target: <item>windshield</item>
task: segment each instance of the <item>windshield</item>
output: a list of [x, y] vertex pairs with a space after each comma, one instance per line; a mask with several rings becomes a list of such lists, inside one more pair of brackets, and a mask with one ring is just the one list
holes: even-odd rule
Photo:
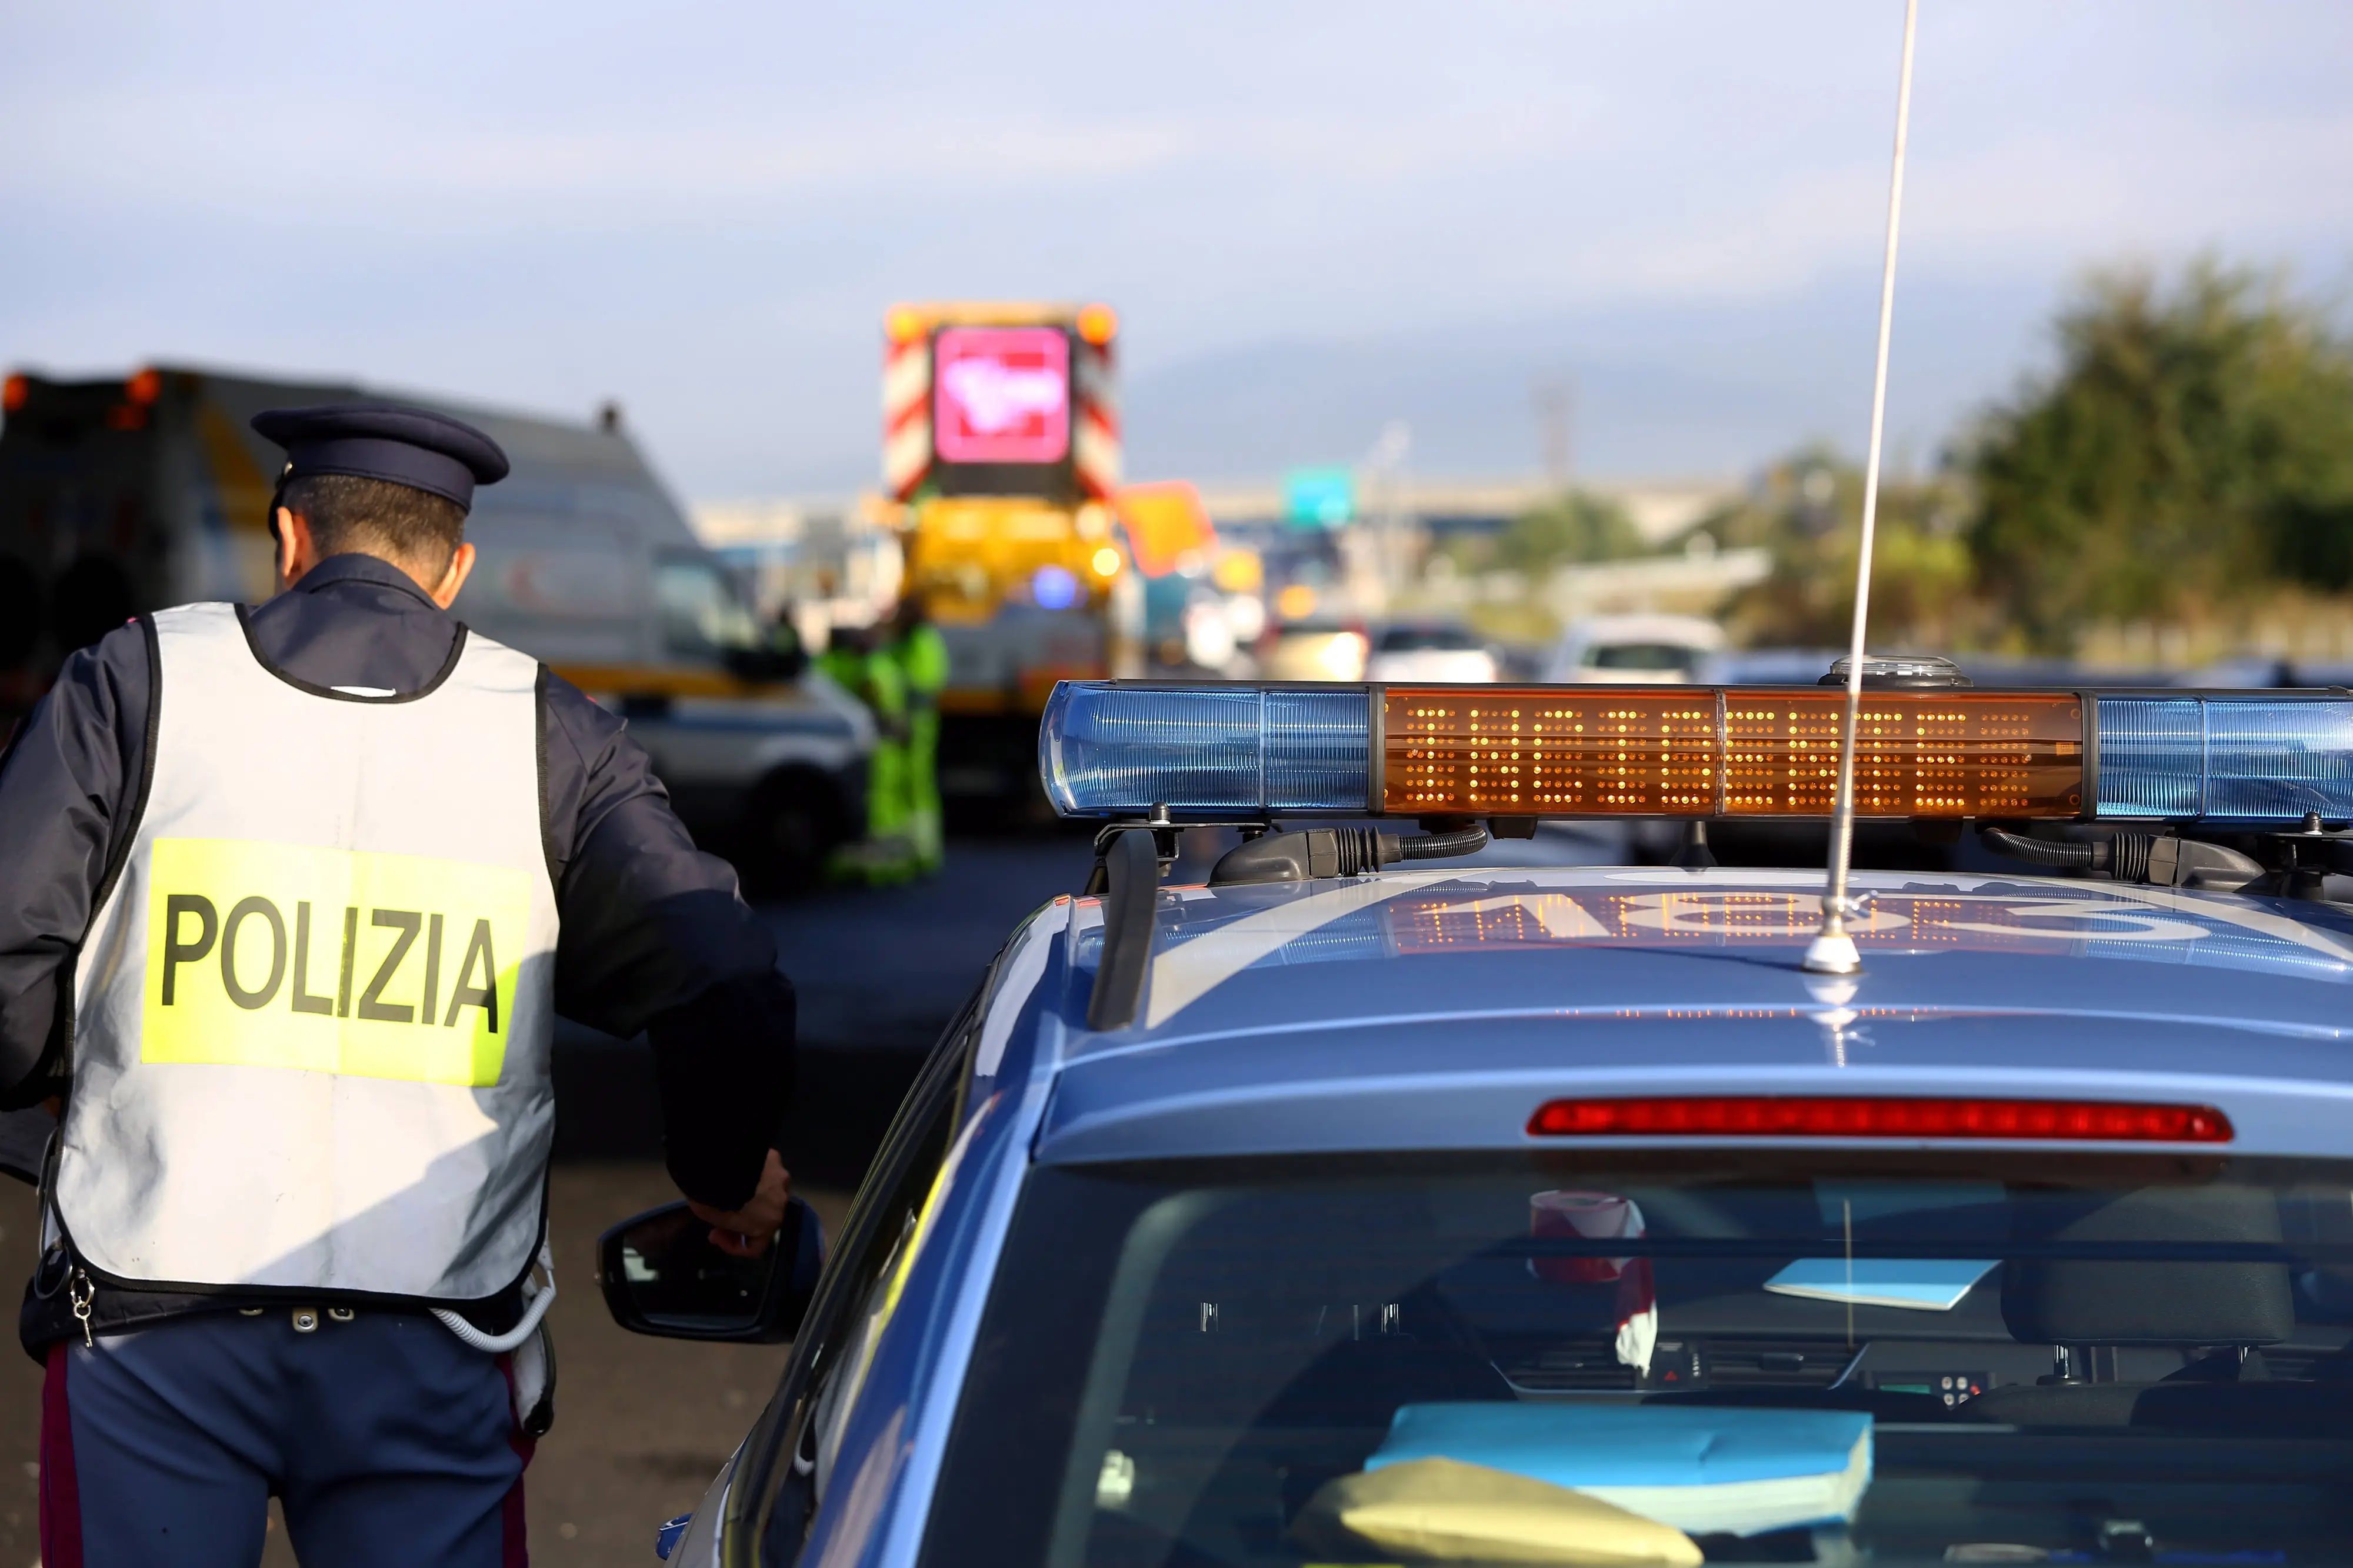
[[1385, 628], [1379, 636], [1378, 652], [1398, 653], [1426, 651], [1470, 651], [1482, 649], [1484, 646], [1466, 629], [1458, 627], [1420, 626], [1398, 626]]
[[1701, 652], [1685, 645], [1668, 643], [1616, 643], [1594, 645], [1587, 649], [1583, 659], [1586, 668], [1650, 672], [1689, 672], [1697, 665]]
[[1060, 1564], [1714, 1561], [2345, 1563], [2353, 1548], [2353, 1170], [2341, 1163], [2075, 1156], [1851, 1157], [1679, 1151], [1653, 1155], [1288, 1161], [1039, 1170], [1018, 1214], [943, 1471], [926, 1560]]
[[656, 572], [656, 598], [663, 643], [667, 652], [704, 662], [722, 663], [727, 654], [753, 649], [760, 644], [760, 629], [755, 616], [733, 579], [716, 560], [679, 555], [659, 561]]

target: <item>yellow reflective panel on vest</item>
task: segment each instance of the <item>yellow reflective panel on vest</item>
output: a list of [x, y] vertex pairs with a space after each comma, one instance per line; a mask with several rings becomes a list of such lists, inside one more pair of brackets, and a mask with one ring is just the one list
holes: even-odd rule
[[230, 839], [158, 838], [152, 842], [146, 984], [140, 1052], [142, 1062], [271, 1067], [480, 1088], [499, 1082], [515, 1000], [517, 964], [527, 949], [532, 888], [526, 871], [432, 858]]

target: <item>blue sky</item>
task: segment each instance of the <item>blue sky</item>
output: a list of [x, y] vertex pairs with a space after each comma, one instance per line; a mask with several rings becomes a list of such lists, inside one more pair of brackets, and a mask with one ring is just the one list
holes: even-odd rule
[[[1535, 468], [1534, 384], [1565, 377], [1577, 387], [1577, 461], [1591, 474], [1736, 472], [1809, 436], [1862, 444], [1901, 7], [1896, 0], [1630, 5], [45, 5], [0, 0], [0, 362], [107, 374], [153, 358], [353, 376], [531, 409], [580, 413], [614, 395], [680, 489], [698, 498], [859, 485], [873, 472], [879, 313], [892, 299], [936, 295], [1106, 298], [1123, 312], [1132, 469], [1215, 478], [1358, 456], [1389, 417], [1413, 426], [1412, 464], [1429, 473]], [[1891, 404], [1898, 447], [1917, 461], [2035, 362], [2053, 300], [2089, 267], [2198, 254], [2291, 267], [2316, 291], [2353, 279], [2353, 8], [2329, 0], [1926, 0]]]

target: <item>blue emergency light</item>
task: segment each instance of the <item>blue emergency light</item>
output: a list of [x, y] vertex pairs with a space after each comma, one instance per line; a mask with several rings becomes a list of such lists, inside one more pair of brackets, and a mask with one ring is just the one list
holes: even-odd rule
[[[1269, 816], [1828, 817], [1834, 795], [1845, 693], [1833, 689], [1571, 685], [1543, 687], [1083, 681], [1058, 684], [1042, 718], [1039, 761], [1049, 799], [1062, 816], [1138, 818], [1164, 806], [1173, 821], [1248, 820]], [[1857, 733], [1856, 809], [1862, 817], [2207, 821], [2262, 826], [2353, 820], [2353, 699], [2328, 693], [2103, 693], [1968, 689], [1867, 690]]]
[[2297, 823], [2309, 814], [2332, 822], [2353, 816], [2353, 700], [2320, 695], [2251, 694], [2097, 697], [2096, 700], [2097, 817], [2104, 818], [2211, 819], [2259, 823]]
[[1050, 798], [1060, 815], [1073, 816], [1142, 815], [1156, 803], [1192, 818], [1272, 812], [1314, 816], [1360, 816], [1372, 809], [1368, 688], [1356, 685], [1272, 686], [1238, 683], [1198, 686], [1130, 682], [1060, 682], [1050, 698], [1040, 729], [1040, 764]]

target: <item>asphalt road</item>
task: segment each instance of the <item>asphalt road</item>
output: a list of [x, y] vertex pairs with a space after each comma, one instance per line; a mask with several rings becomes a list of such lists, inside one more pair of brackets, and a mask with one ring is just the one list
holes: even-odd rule
[[933, 878], [894, 888], [841, 890], [762, 906], [762, 914], [775, 931], [781, 963], [800, 996], [800, 1038], [809, 1050], [925, 1050], [980, 979], [1016, 923], [1054, 896], [1080, 892], [1091, 868], [1090, 841], [1082, 835], [952, 842], [944, 869]]
[[[799, 1089], [785, 1145], [804, 1179], [852, 1188], [924, 1053], [980, 979], [1014, 925], [1043, 901], [1082, 887], [1092, 861], [1085, 837], [1044, 835], [1021, 838], [953, 842], [944, 870], [923, 881], [884, 889], [837, 889], [760, 906], [799, 998]], [[558, 1033], [559, 1158], [652, 1158], [659, 1154], [660, 1135], [651, 1061], [643, 1047], [563, 1025]]]

